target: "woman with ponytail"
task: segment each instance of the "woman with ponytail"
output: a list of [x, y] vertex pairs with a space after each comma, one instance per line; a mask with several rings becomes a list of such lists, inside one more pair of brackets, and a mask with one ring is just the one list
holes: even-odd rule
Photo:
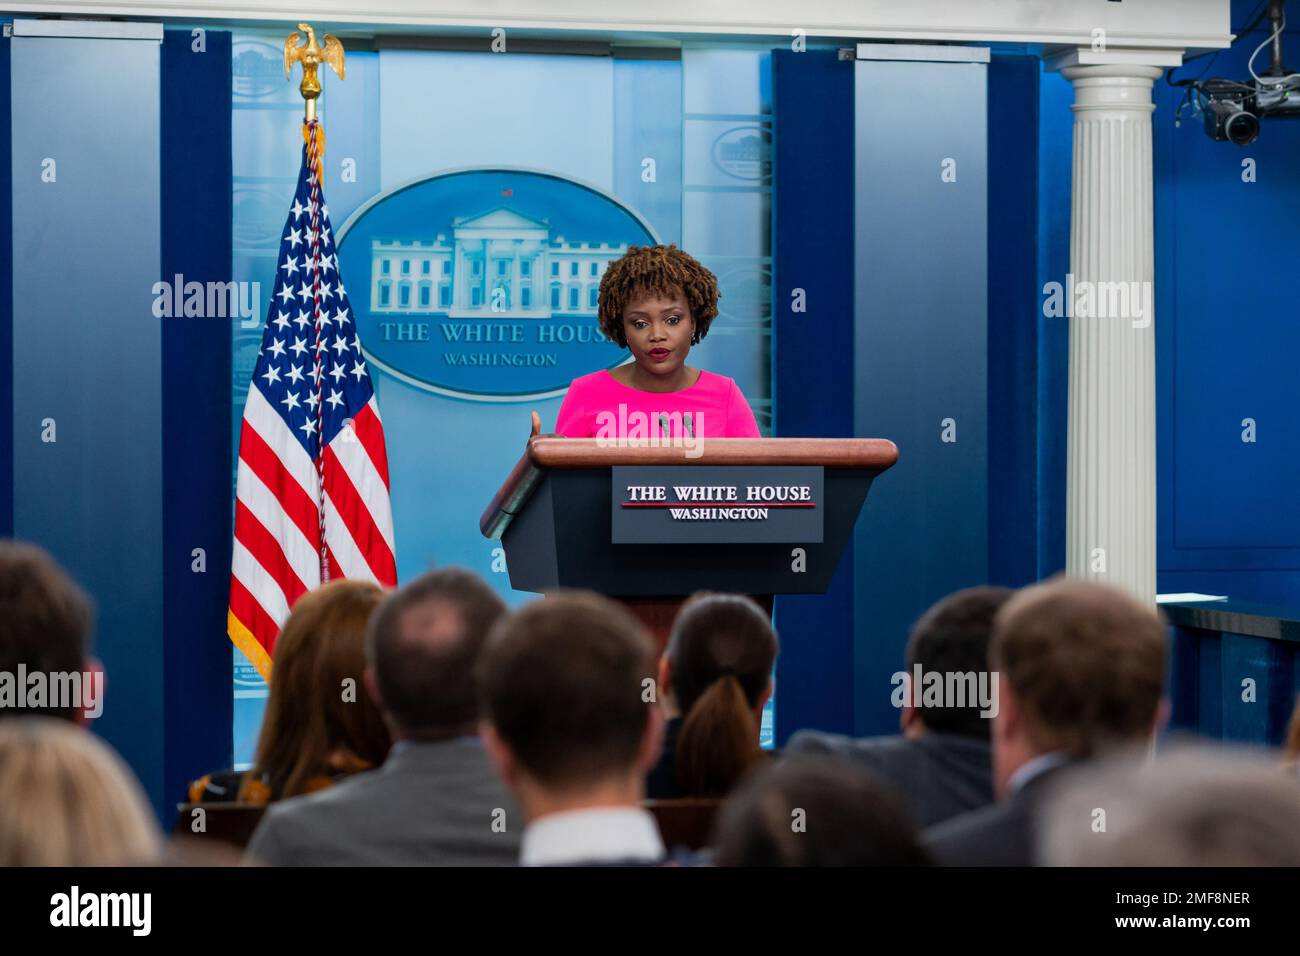
[[668, 717], [662, 758], [647, 778], [647, 798], [724, 797], [763, 756], [758, 744], [761, 713], [772, 692], [771, 673], [779, 646], [768, 615], [751, 599], [742, 595], [701, 593], [688, 600], [677, 615], [659, 670], [659, 695]]

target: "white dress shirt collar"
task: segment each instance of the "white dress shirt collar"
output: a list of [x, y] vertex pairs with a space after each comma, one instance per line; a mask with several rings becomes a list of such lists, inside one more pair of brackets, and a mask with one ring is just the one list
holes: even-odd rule
[[1014, 772], [1008, 780], [1008, 790], [1012, 793], [1017, 792], [1033, 779], [1068, 761], [1069, 754], [1062, 751], [1055, 751], [1042, 754], [1029, 760]]
[[525, 866], [565, 865], [608, 862], [655, 863], [665, 859], [666, 851], [653, 816], [640, 807], [606, 807], [553, 813], [540, 817], [527, 826], [522, 836], [520, 863]]

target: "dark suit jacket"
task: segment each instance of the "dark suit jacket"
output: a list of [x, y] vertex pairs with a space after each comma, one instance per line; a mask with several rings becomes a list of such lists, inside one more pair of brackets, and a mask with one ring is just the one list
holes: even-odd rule
[[673, 799], [678, 797], [675, 774], [675, 756], [677, 736], [682, 722], [682, 718], [674, 718], [666, 722], [661, 757], [647, 775], [645, 799]]
[[922, 843], [938, 864], [948, 866], [969, 866], [1020, 867], [1037, 865], [1037, 816], [1039, 808], [1061, 773], [1077, 763], [1068, 762], [1047, 770], [1032, 778], [1005, 800], [947, 821], [925, 830]]
[[399, 744], [379, 769], [354, 775], [324, 791], [271, 804], [254, 833], [247, 850], [251, 861], [275, 865], [515, 865], [518, 861], [520, 838], [525, 822], [495, 774], [478, 738], [465, 737], [446, 741]]
[[898, 736], [856, 738], [814, 731], [801, 731], [792, 736], [783, 754], [807, 753], [828, 754], [849, 760], [867, 770], [899, 793], [918, 827], [922, 828], [993, 803], [990, 745], [987, 740], [951, 734], [930, 733], [915, 739]]

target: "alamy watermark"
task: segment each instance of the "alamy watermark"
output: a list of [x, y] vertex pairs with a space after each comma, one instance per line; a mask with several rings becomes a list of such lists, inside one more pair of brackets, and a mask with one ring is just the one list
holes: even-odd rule
[[0, 710], [34, 710], [38, 711], [61, 710], [80, 710], [87, 719], [97, 718], [102, 714], [103, 706], [104, 675], [102, 671], [70, 672], [29, 671], [24, 663], [19, 662], [16, 672], [0, 671]]
[[260, 324], [260, 282], [186, 281], [183, 274], [177, 273], [170, 282], [164, 281], [155, 282], [151, 290], [153, 295], [152, 314], [158, 318], [239, 318], [241, 328], [255, 328]]
[[686, 458], [697, 458], [703, 455], [704, 427], [704, 412], [663, 411], [659, 412], [629, 411], [626, 403], [619, 403], [617, 411], [603, 410], [596, 415], [597, 432], [595, 437], [598, 447], [683, 447]]
[[1051, 280], [1043, 286], [1043, 313], [1045, 317], [1111, 318], [1129, 319], [1133, 328], [1148, 328], [1153, 318], [1153, 290], [1151, 281], [1103, 281], [1077, 280], [1072, 273], [1067, 273], [1065, 284]]
[[999, 709], [998, 698], [998, 673], [991, 671], [925, 671], [919, 663], [915, 663], [911, 672], [905, 671], [895, 672], [890, 679], [895, 688], [890, 696], [893, 707], [959, 709], [979, 707], [980, 716], [987, 719], [996, 717]]
[[152, 894], [148, 892], [81, 892], [79, 885], [72, 885], [67, 893], [56, 893], [51, 896], [50, 925], [54, 927], [116, 927], [129, 928], [134, 936], [150, 936]]

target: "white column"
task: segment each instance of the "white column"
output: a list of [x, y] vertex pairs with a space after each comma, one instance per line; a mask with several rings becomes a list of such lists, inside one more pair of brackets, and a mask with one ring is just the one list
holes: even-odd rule
[[1067, 575], [1117, 584], [1152, 605], [1156, 594], [1155, 350], [1153, 264], [1152, 84], [1163, 72], [1156, 66], [1123, 65], [1066, 66], [1062, 71], [1075, 87], [1070, 268], [1074, 280], [1070, 320], [1067, 479]]
[[449, 310], [466, 308], [468, 299], [470, 283], [467, 273], [467, 259], [464, 254], [463, 242], [457, 238], [453, 240], [454, 258], [452, 281], [452, 300]]
[[517, 238], [513, 242], [513, 259], [510, 286], [510, 303], [512, 312], [517, 312], [521, 306], [520, 248], [522, 240]]

